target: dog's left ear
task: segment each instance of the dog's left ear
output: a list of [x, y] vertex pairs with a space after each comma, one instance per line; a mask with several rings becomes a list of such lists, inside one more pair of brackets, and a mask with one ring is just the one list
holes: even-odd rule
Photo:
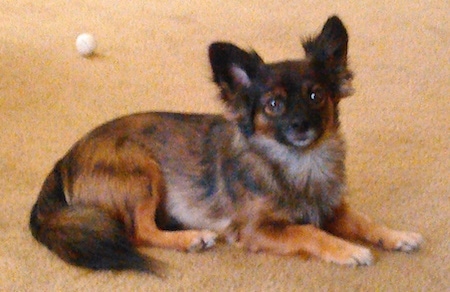
[[353, 89], [351, 85], [351, 81], [353, 76], [351, 71], [347, 67], [348, 36], [346, 28], [338, 16], [332, 16], [326, 22], [321, 32], [318, 36], [303, 43], [307, 58], [310, 59], [317, 72], [328, 79], [336, 91], [336, 94], [340, 97], [350, 96], [353, 92]]

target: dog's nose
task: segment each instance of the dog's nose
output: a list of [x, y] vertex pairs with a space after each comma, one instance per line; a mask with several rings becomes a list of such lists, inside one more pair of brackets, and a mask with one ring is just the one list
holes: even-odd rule
[[292, 129], [299, 132], [306, 132], [310, 127], [310, 123], [306, 120], [295, 120], [297, 121], [293, 121], [291, 125]]

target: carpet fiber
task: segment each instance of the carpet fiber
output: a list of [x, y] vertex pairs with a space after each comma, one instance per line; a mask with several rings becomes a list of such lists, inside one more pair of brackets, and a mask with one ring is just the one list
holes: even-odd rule
[[[449, 291], [450, 141], [450, 5], [448, 1], [369, 1], [288, 1], [200, 1], [107, 1], [18, 0], [2, 2], [0, 6], [0, 228], [0, 291], [345, 291]], [[337, 13], [348, 27], [350, 37], [349, 50], [351, 66], [355, 73], [356, 94], [342, 102], [342, 126], [348, 142], [347, 170], [351, 194], [350, 201], [355, 207], [394, 228], [416, 231], [423, 234], [425, 242], [421, 251], [412, 254], [394, 253], [373, 249], [377, 260], [373, 266], [358, 268], [341, 267], [316, 260], [248, 253], [235, 247], [222, 244], [204, 253], [192, 254], [149, 248], [145, 252], [167, 263], [170, 269], [166, 279], [134, 273], [93, 272], [67, 265], [32, 238], [27, 226], [29, 212], [45, 177], [53, 165], [79, 137], [98, 124], [118, 116], [140, 111], [222, 112], [221, 104], [216, 100], [217, 91], [211, 81], [206, 49], [210, 42], [221, 40], [231, 41], [245, 48], [254, 48], [267, 62], [303, 56], [301, 37], [319, 32], [327, 16]], [[80, 58], [75, 49], [75, 37], [82, 32], [94, 33], [98, 42], [97, 55], [90, 59]]]

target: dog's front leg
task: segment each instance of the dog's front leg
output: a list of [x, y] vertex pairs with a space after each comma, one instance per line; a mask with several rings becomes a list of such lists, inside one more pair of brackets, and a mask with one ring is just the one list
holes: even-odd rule
[[385, 226], [374, 222], [365, 215], [353, 210], [344, 203], [341, 207], [336, 210], [335, 216], [331, 222], [326, 226], [326, 230], [338, 236], [349, 239], [354, 239], [363, 240], [388, 250], [396, 250], [408, 252], [418, 249], [423, 240], [422, 236], [417, 233], [393, 230]]
[[325, 232], [311, 225], [293, 225], [278, 223], [261, 224], [256, 226], [249, 226], [243, 229], [240, 234], [240, 244], [254, 252], [261, 251], [265, 251], [283, 255], [296, 254], [309, 254], [320, 258], [328, 262], [333, 262], [338, 264], [355, 266], [356, 265], [371, 265], [373, 258], [369, 249], [353, 244]]

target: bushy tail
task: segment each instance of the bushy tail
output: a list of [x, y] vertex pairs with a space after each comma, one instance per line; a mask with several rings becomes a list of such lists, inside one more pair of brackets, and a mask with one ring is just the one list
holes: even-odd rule
[[57, 164], [54, 170], [47, 178], [36, 203], [33, 207], [30, 218], [30, 226], [31, 232], [35, 239], [43, 244], [65, 261], [71, 264], [96, 270], [132, 270], [160, 274], [162, 266], [159, 262], [149, 258], [138, 251], [131, 241], [123, 223], [113, 218], [106, 212], [99, 208], [79, 205], [69, 206], [65, 199], [60, 170], [60, 164]]

